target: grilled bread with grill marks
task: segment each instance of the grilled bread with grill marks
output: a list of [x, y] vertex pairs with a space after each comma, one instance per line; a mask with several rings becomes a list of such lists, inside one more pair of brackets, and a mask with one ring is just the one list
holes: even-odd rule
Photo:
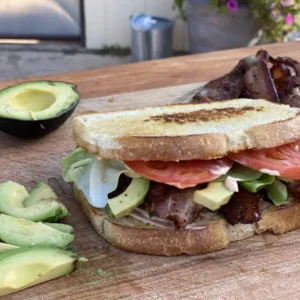
[[300, 140], [300, 109], [274, 103], [264, 100], [239, 99], [212, 103], [174, 105], [155, 107], [133, 110], [128, 110], [79, 116], [73, 119], [73, 136], [76, 143], [90, 153], [94, 153], [104, 158], [120, 160], [160, 160], [164, 161], [206, 159], [211, 159], [223, 157], [229, 152], [236, 152], [248, 149], [260, 149], [278, 146]]

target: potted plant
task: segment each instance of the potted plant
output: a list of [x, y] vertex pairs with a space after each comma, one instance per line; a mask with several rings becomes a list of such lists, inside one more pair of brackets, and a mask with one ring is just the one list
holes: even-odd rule
[[233, 48], [242, 47], [259, 43], [265, 43], [282, 41], [286, 41], [295, 37], [300, 26], [300, 21], [298, 17], [300, 10], [300, 2], [297, 0], [275, 0], [271, 1], [267, 0], [174, 0], [174, 6], [178, 9], [180, 17], [187, 21], [189, 36], [190, 50], [192, 53], [203, 52]]

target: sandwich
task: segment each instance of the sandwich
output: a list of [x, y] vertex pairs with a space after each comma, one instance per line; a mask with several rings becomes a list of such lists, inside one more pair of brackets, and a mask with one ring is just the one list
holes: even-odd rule
[[193, 255], [213, 252], [226, 248], [232, 242], [267, 232], [282, 234], [300, 228], [300, 182], [300, 109], [259, 99], [237, 99], [206, 103], [181, 104], [83, 115], [73, 118], [73, 138], [78, 148], [62, 159], [63, 177], [66, 182], [72, 183], [75, 198], [99, 235], [112, 245], [127, 251], [145, 254], [174, 256], [184, 254]]

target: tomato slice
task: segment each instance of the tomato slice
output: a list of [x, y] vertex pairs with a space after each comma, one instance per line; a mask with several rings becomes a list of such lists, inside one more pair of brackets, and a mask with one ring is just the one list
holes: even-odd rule
[[296, 180], [300, 179], [300, 141], [273, 148], [264, 149], [260, 150], [250, 150], [242, 151], [238, 153], [231, 153], [227, 156], [233, 160], [252, 169], [260, 171], [272, 175], [276, 175], [290, 179]]
[[125, 161], [124, 163], [132, 170], [144, 177], [152, 180], [181, 188], [193, 187], [199, 184], [211, 181], [227, 173], [232, 165], [232, 161], [226, 158], [221, 159], [211, 160], [202, 160], [180, 161], [179, 162], [173, 161], [150, 161], [146, 162], [142, 161]]

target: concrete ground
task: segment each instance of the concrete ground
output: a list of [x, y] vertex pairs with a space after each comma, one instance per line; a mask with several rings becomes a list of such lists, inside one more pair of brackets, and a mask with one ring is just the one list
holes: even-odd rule
[[130, 62], [130, 56], [122, 54], [118, 56], [114, 55], [104, 54], [102, 53], [110, 51], [102, 51], [101, 53], [87, 50], [76, 43], [64, 42], [44, 42], [37, 44], [11, 44], [1, 43], [0, 39], [0, 66], [1, 64], [0, 80], [7, 80], [33, 76], [38, 76], [75, 71], [94, 68], [98, 68], [110, 65], [114, 65], [128, 63]]

